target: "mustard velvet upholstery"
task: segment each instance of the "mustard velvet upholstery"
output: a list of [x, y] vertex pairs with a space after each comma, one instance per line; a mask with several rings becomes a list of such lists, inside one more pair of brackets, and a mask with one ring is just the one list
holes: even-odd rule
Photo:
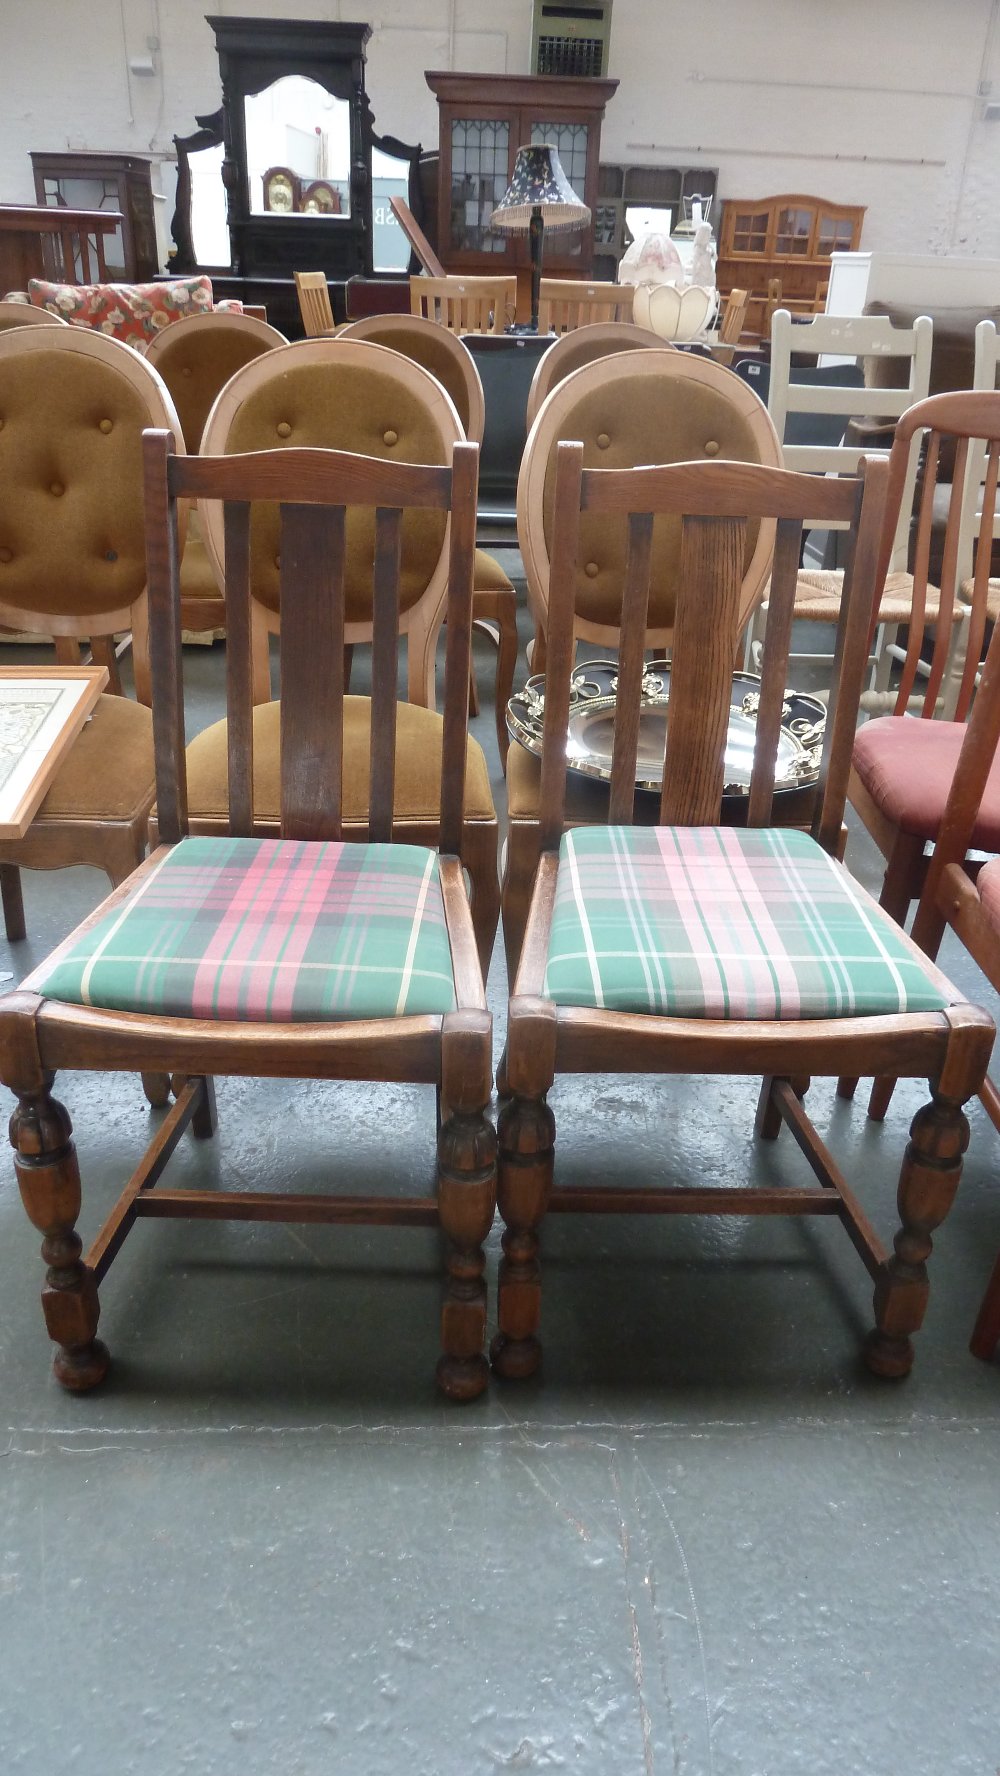
[[63, 350], [0, 358], [0, 601], [21, 610], [37, 611], [40, 616], [85, 615], [127, 606], [140, 597], [146, 578], [142, 503], [141, 432], [151, 419], [140, 394], [111, 363]]
[[[199, 322], [191, 326], [182, 321], [172, 324], [158, 339], [154, 366], [166, 383], [175, 404], [188, 448], [192, 452], [197, 452], [210, 408], [219, 392], [237, 371], [270, 348], [262, 337], [225, 325], [225, 317], [219, 315], [211, 328]], [[275, 336], [274, 346], [284, 343], [280, 336]]]
[[103, 695], [67, 756], [39, 810], [33, 825], [44, 824], [47, 819], [130, 819], [149, 808], [154, 790], [154, 760], [151, 710], [123, 696]]
[[[412, 330], [394, 326], [381, 334], [369, 320], [362, 336], [369, 343], [380, 344], [399, 352], [428, 371], [445, 388], [457, 411], [464, 431], [468, 434], [470, 416], [467, 384], [456, 363], [455, 349], [456, 338], [441, 327], [433, 332], [415, 325]], [[443, 342], [450, 341], [451, 349]]]
[[189, 522], [189, 528], [180, 566], [180, 583], [182, 599], [223, 602], [223, 595], [218, 586], [204, 542], [197, 529], [197, 513], [192, 513]]
[[474, 565], [474, 591], [508, 590], [512, 588], [512, 583], [496, 559], [485, 551], [477, 548], [475, 552]]
[[[418, 399], [387, 375], [339, 363], [334, 350], [329, 361], [296, 369], [293, 364], [248, 396], [235, 415], [227, 440], [227, 454], [282, 447], [333, 447], [378, 458], [439, 465], [447, 460], [439, 437]], [[410, 512], [403, 515], [400, 609], [407, 612], [425, 591], [440, 557], [447, 522], [440, 512]], [[347, 522], [346, 618], [351, 623], [371, 620], [371, 572], [374, 553], [374, 512], [369, 508], [351, 508]], [[273, 612], [279, 609], [278, 509], [261, 504], [254, 508], [251, 536], [253, 597]], [[285, 347], [286, 358], [297, 349]]]
[[620, 328], [621, 337], [609, 338], [606, 326], [577, 328], [562, 336], [558, 344], [558, 355], [554, 365], [549, 367], [553, 374], [545, 393], [549, 392], [577, 369], [602, 357], [636, 349], [664, 349], [666, 343], [658, 335], [628, 323], [615, 323], [616, 329]]
[[[623, 360], [621, 377], [581, 397], [566, 417], [558, 438], [583, 441], [583, 467], [608, 469], [711, 459], [757, 462], [760, 456], [747, 421], [718, 390], [679, 378], [667, 380], [629, 376], [628, 362]], [[585, 513], [581, 518], [576, 603], [578, 617], [597, 624], [618, 625], [627, 547], [627, 523]], [[648, 627], [672, 627], [680, 546], [681, 519], [661, 515], [654, 520]], [[550, 549], [556, 451], [554, 439], [546, 466], [544, 501], [545, 546]], [[757, 526], [747, 526], [745, 560], [748, 564], [756, 541]]]
[[[439, 815], [441, 753], [443, 724], [440, 715], [416, 705], [402, 702], [397, 707], [395, 810], [398, 819], [435, 820]], [[224, 817], [228, 811], [227, 728], [223, 720], [202, 731], [187, 747], [188, 804], [191, 821]], [[368, 698], [348, 696], [344, 706], [343, 817], [346, 822], [362, 822], [367, 818], [371, 707]], [[276, 701], [258, 705], [253, 712], [254, 750], [254, 807], [256, 820], [279, 822], [280, 706]], [[495, 820], [495, 811], [485, 759], [479, 744], [470, 738], [467, 751], [465, 820]]]

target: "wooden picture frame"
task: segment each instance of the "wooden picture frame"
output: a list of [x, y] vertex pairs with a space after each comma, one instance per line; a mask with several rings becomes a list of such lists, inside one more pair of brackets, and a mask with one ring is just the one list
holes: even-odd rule
[[0, 667], [0, 840], [23, 839], [57, 772], [110, 681], [107, 667], [55, 667]]

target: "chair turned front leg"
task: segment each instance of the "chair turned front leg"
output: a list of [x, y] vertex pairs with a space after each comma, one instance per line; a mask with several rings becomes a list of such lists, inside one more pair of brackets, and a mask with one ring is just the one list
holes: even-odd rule
[[47, 1075], [43, 1091], [19, 1096], [18, 1106], [10, 1120], [10, 1138], [15, 1151], [15, 1167], [22, 1200], [32, 1224], [44, 1235], [41, 1252], [48, 1268], [41, 1301], [49, 1335], [58, 1347], [52, 1367], [57, 1378], [68, 1391], [86, 1392], [104, 1379], [110, 1360], [106, 1347], [95, 1337], [99, 1318], [99, 1301], [93, 1273], [80, 1261], [82, 1243], [74, 1228], [81, 1208], [80, 1175], [70, 1119], [64, 1107], [50, 1096], [51, 1075]]
[[493, 1221], [496, 1199], [496, 1132], [483, 1111], [457, 1110], [449, 1112], [438, 1136], [438, 1197], [440, 1220], [448, 1242], [447, 1287], [442, 1312], [442, 1353], [437, 1366], [437, 1383], [443, 1394], [456, 1401], [468, 1401], [480, 1395], [488, 1384], [489, 1370], [484, 1351], [486, 1320], [485, 1256], [482, 1247]]
[[900, 1175], [897, 1200], [901, 1226], [894, 1239], [894, 1253], [884, 1264], [876, 1281], [874, 1300], [876, 1328], [868, 1337], [865, 1349], [866, 1366], [881, 1377], [898, 1378], [908, 1374], [915, 1357], [910, 1335], [921, 1327], [930, 1290], [925, 1263], [932, 1250], [932, 1234], [949, 1212], [960, 1180], [963, 1155], [969, 1142], [969, 1125], [959, 1102], [936, 1094], [914, 1117]]
[[499, 1268], [498, 1305], [498, 1332], [492, 1343], [490, 1356], [494, 1370], [505, 1379], [521, 1379], [535, 1373], [541, 1361], [542, 1348], [538, 1337], [541, 1303], [541, 1276], [537, 1228], [545, 1213], [553, 1180], [555, 1121], [546, 1102], [516, 1097], [501, 1109], [499, 1131], [498, 1203], [506, 1228], [502, 1241], [504, 1255]]

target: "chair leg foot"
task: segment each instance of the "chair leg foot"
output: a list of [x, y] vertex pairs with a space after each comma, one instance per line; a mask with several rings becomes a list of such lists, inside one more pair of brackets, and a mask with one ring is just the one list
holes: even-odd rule
[[879, 1076], [873, 1083], [868, 1106], [868, 1116], [870, 1120], [880, 1122], [884, 1120], [890, 1106], [897, 1081], [892, 1076]]
[[448, 1241], [447, 1282], [441, 1325], [442, 1354], [436, 1369], [437, 1387], [449, 1398], [459, 1403], [477, 1398], [488, 1385], [489, 1369], [483, 1349], [486, 1324], [486, 1299], [484, 1241], [494, 1218], [496, 1195], [496, 1134], [483, 1109], [451, 1109], [438, 1135], [438, 1196], [441, 1224]]
[[838, 1079], [836, 1093], [838, 1098], [845, 1101], [853, 1101], [860, 1079], [856, 1076], [843, 1076]]
[[933, 1248], [932, 1234], [949, 1212], [960, 1179], [963, 1155], [969, 1142], [969, 1127], [960, 1104], [936, 1094], [914, 1117], [900, 1175], [897, 1199], [901, 1225], [895, 1237], [893, 1254], [883, 1265], [874, 1290], [875, 1327], [865, 1344], [865, 1361], [872, 1372], [889, 1379], [907, 1375], [914, 1359], [911, 1337], [922, 1325], [929, 1294], [926, 1261]]
[[768, 1076], [763, 1079], [756, 1112], [755, 1128], [758, 1138], [773, 1142], [781, 1132], [782, 1120], [780, 1112], [774, 1103], [772, 1095], [773, 1077]]
[[164, 1108], [170, 1101], [170, 1076], [164, 1073], [148, 1072], [142, 1072], [140, 1076], [144, 1093], [148, 1102], [152, 1108]]
[[26, 929], [20, 868], [13, 864], [0, 864], [0, 893], [7, 941], [12, 943], [22, 941], [26, 938]]
[[970, 1349], [973, 1355], [983, 1360], [990, 1361], [1000, 1340], [1000, 1257], [998, 1257], [980, 1308], [970, 1343]]
[[498, 1331], [491, 1348], [491, 1362], [496, 1373], [506, 1379], [522, 1379], [534, 1373], [541, 1363], [542, 1349], [538, 1336], [541, 1308], [541, 1273], [537, 1227], [544, 1215], [553, 1182], [555, 1120], [545, 1100], [516, 1097], [504, 1104], [499, 1121], [498, 1202], [506, 1227], [502, 1242], [504, 1255], [499, 1268], [498, 1301]]
[[82, 1243], [74, 1228], [81, 1208], [80, 1177], [70, 1118], [64, 1107], [50, 1095], [52, 1075], [46, 1074], [41, 1091], [18, 1095], [18, 1107], [11, 1119], [11, 1140], [15, 1150], [15, 1168], [22, 1200], [31, 1223], [43, 1234], [41, 1252], [47, 1267], [41, 1302], [49, 1336], [57, 1346], [53, 1367], [60, 1385], [73, 1392], [87, 1392], [105, 1379], [110, 1359], [106, 1347], [96, 1337], [100, 1309], [94, 1273], [81, 1262]]
[[[197, 1138], [206, 1139], [211, 1138], [217, 1131], [217, 1114], [214, 1081], [211, 1077], [201, 1076], [199, 1081], [201, 1088], [200, 1097], [192, 1115], [190, 1126], [192, 1134]], [[170, 1089], [176, 1098], [189, 1082], [189, 1076], [178, 1073], [170, 1075]]]

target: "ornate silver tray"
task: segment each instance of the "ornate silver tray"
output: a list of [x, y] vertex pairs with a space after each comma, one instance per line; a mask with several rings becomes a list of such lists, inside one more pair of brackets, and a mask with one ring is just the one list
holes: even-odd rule
[[[591, 660], [580, 665], [572, 675], [568, 737], [567, 768], [575, 774], [604, 782], [610, 782], [618, 669], [617, 660]], [[818, 777], [827, 709], [819, 699], [788, 689], [784, 698], [775, 774], [775, 792], [782, 793], [810, 786]], [[670, 666], [667, 660], [653, 660], [644, 670], [636, 774], [637, 789], [657, 792], [661, 789], [668, 714]], [[761, 680], [755, 675], [741, 672], [734, 675], [726, 756], [725, 796], [746, 797], [749, 793]], [[544, 675], [535, 675], [510, 699], [507, 708], [507, 728], [512, 738], [536, 756], [541, 755], [544, 712]]]

